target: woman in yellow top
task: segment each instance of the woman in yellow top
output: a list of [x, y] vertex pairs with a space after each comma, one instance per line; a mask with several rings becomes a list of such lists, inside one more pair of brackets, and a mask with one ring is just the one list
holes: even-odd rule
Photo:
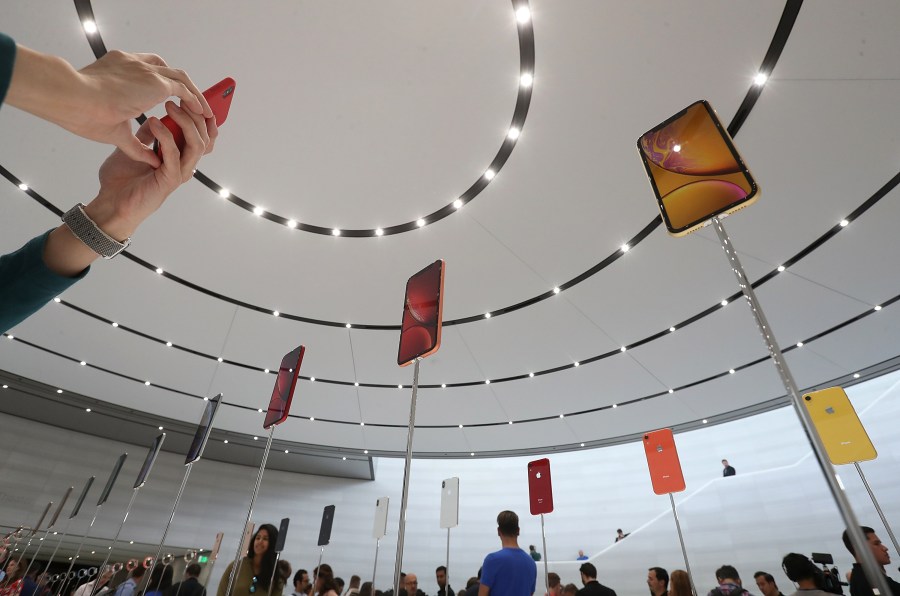
[[[230, 563], [223, 574], [218, 587], [217, 596], [268, 596], [276, 561], [275, 545], [279, 534], [277, 530], [272, 524], [262, 524], [254, 535], [249, 547], [247, 555], [241, 559], [231, 592], [226, 595], [226, 591], [234, 563]], [[279, 575], [275, 574], [274, 585], [271, 591], [272, 595], [281, 595], [284, 587], [283, 581]]]

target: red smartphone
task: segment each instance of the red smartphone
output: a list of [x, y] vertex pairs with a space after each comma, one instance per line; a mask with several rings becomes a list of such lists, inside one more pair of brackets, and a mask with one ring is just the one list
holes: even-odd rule
[[545, 458], [527, 463], [530, 506], [531, 515], [536, 515], [553, 512], [553, 505], [552, 488], [549, 459]]
[[[207, 99], [216, 121], [217, 126], [221, 126], [225, 121], [228, 115], [236, 84], [232, 78], [228, 77], [203, 92], [203, 96]], [[167, 127], [172, 133], [179, 151], [184, 150], [185, 139], [181, 129], [169, 115], [161, 118], [161, 123]], [[153, 148], [159, 158], [163, 159], [158, 141], [154, 141]]]
[[437, 260], [409, 278], [406, 288], [397, 363], [401, 366], [406, 366], [419, 358], [425, 357], [437, 351], [440, 346], [442, 323], [442, 299], [445, 269], [443, 260]]
[[267, 429], [274, 425], [284, 422], [288, 417], [291, 403], [305, 350], [305, 346], [301, 345], [284, 356], [281, 363], [264, 422], [263, 428]]
[[685, 490], [685, 483], [676, 448], [673, 434], [671, 429], [661, 429], [643, 434], [643, 442], [654, 493], [660, 495], [678, 492]]

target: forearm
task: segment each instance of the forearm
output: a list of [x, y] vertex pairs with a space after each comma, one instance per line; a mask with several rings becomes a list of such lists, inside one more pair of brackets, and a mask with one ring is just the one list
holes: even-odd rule
[[69, 64], [64, 59], [35, 51], [17, 44], [16, 57], [9, 89], [7, 93], [6, 102], [16, 107], [48, 121], [62, 125], [69, 119], [76, 116], [71, 106], [78, 105], [89, 105], [90, 101], [86, 97], [88, 90], [82, 75]]

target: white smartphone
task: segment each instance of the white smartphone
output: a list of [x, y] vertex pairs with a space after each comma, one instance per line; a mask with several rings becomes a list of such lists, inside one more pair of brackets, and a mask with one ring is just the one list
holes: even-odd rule
[[459, 477], [452, 477], [442, 481], [440, 519], [440, 528], [451, 528], [458, 526], [459, 496]]
[[375, 514], [372, 538], [379, 539], [386, 535], [387, 519], [388, 515], [389, 497], [385, 496], [377, 499], [376, 502]]

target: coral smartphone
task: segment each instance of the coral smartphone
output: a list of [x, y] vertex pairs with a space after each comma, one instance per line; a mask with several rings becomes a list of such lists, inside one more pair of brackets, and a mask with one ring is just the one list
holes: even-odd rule
[[841, 387], [832, 387], [804, 395], [803, 402], [810, 414], [813, 423], [824, 445], [829, 458], [832, 464], [839, 465], [876, 459], [877, 453], [847, 395]]
[[69, 497], [75, 488], [71, 485], [67, 490], [54, 513], [48, 525], [48, 529], [53, 528], [59, 517]]
[[329, 505], [324, 508], [317, 545], [320, 546], [324, 546], [329, 544], [331, 535], [335, 509], [335, 505]]
[[549, 459], [546, 458], [529, 462], [527, 466], [530, 506], [531, 515], [535, 515], [552, 512], [553, 508], [552, 485], [551, 480]]
[[670, 234], [674, 236], [683, 236], [707, 224], [712, 217], [728, 215], [758, 200], [759, 190], [754, 179], [736, 149], [730, 136], [707, 101], [699, 100], [644, 134], [637, 141], [638, 150], [655, 194], [662, 217]]
[[185, 465], [194, 463], [200, 459], [212, 430], [212, 423], [221, 401], [223, 394], [219, 394], [207, 402], [205, 409], [200, 422], [195, 431], [194, 437], [188, 453], [185, 460]]
[[149, 449], [135, 482], [133, 488], [139, 488], [144, 485], [155, 462], [166, 436], [166, 433], [162, 433], [156, 437], [153, 444], [150, 449]]
[[654, 493], [660, 495], [683, 491], [686, 487], [676, 448], [673, 434], [671, 429], [666, 428], [645, 433], [643, 437], [643, 443]]
[[[227, 118], [235, 88], [235, 81], [230, 77], [224, 79], [210, 88], [203, 92], [203, 96], [207, 99], [216, 121], [217, 126], [221, 126]], [[184, 150], [185, 140], [182, 130], [169, 115], [162, 117], [160, 122], [171, 131], [179, 151]], [[162, 160], [162, 156], [158, 141], [154, 141], [153, 149]]]
[[263, 428], [268, 429], [285, 421], [288, 416], [302, 361], [305, 351], [305, 346], [301, 345], [284, 356], [281, 362], [264, 422]]
[[440, 528], [445, 529], [458, 526], [459, 496], [459, 477], [452, 477], [442, 481], [440, 520]]
[[376, 504], [374, 523], [372, 536], [376, 539], [380, 539], [386, 535], [387, 520], [389, 504], [389, 497], [385, 496], [377, 499]]
[[91, 476], [87, 481], [75, 505], [72, 510], [68, 519], [70, 520], [77, 516], [89, 490], [91, 487], [95, 479], [95, 476]]
[[279, 553], [283, 551], [286, 539], [288, 528], [290, 522], [290, 518], [283, 518], [280, 523], [278, 530], [278, 535], [275, 546], [275, 552]]
[[245, 526], [244, 531], [242, 538], [242, 543], [241, 552], [249, 552], [250, 544], [253, 534], [255, 526], [255, 522], [247, 522]]
[[224, 534], [223, 532], [218, 532], [216, 536], [214, 544], [209, 557], [209, 561], [216, 561], [217, 557], [220, 550]]
[[119, 457], [112, 470], [105, 486], [97, 502], [97, 506], [99, 506], [106, 502], [117, 478], [123, 466], [124, 462], [127, 457], [127, 453], [123, 453]]
[[444, 273], [445, 268], [443, 260], [437, 260], [409, 278], [406, 288], [397, 363], [401, 366], [406, 366], [419, 358], [425, 357], [439, 350], [441, 340]]

